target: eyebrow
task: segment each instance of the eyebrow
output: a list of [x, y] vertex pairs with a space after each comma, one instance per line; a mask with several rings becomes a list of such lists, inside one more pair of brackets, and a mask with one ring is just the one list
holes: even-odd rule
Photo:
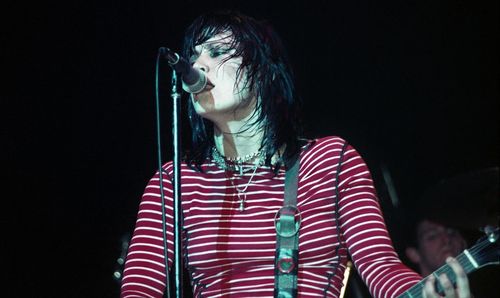
[[215, 41], [211, 41], [205, 42], [199, 45], [197, 45], [193, 48], [193, 52], [198, 55], [200, 55], [200, 51], [196, 50], [196, 47], [201, 46], [202, 51], [204, 49], [210, 50], [222, 47], [223, 46], [228, 44], [229, 43], [221, 42], [218, 40], [213, 40]]
[[[201, 51], [204, 49], [209, 51], [214, 49], [221, 48], [225, 46], [229, 47], [230, 49], [230, 44], [226, 42], [222, 42], [219, 40], [215, 40], [211, 41], [208, 41], [193, 47], [193, 53], [189, 58], [189, 62], [192, 63], [201, 55]], [[197, 50], [196, 47], [200, 47], [200, 51]]]
[[[190, 56], [189, 58], [189, 62], [192, 63], [201, 55], [201, 51], [205, 48], [210, 47], [209, 49], [211, 49], [214, 47], [210, 45], [211, 44], [206, 42], [201, 44], [200, 44], [193, 47], [193, 52]], [[197, 47], [201, 49], [199, 50], [197, 50]]]

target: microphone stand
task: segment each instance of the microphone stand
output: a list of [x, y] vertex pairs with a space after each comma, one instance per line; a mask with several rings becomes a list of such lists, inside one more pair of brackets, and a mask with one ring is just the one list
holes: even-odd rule
[[172, 123], [173, 151], [173, 198], [174, 202], [173, 206], [174, 218], [174, 267], [175, 283], [174, 287], [175, 291], [175, 297], [182, 298], [182, 265], [181, 252], [181, 227], [182, 223], [181, 212], [181, 194], [180, 190], [181, 172], [181, 157], [180, 128], [179, 124], [180, 116], [180, 101], [181, 95], [178, 91], [178, 82], [176, 70], [173, 70], [171, 83], [172, 87], [171, 94], [173, 105]]
[[166, 56], [168, 62], [173, 69], [172, 74], [172, 86], [171, 95], [173, 102], [172, 131], [173, 135], [173, 192], [174, 232], [174, 258], [175, 294], [177, 298], [182, 298], [182, 265], [181, 229], [182, 225], [181, 202], [181, 159], [180, 124], [180, 100], [181, 96], [178, 91], [178, 82], [177, 75], [182, 73], [183, 79], [183, 88], [187, 82], [187, 87], [186, 91], [190, 93], [203, 90], [207, 83], [206, 77], [193, 69], [189, 62], [167, 48], [161, 48], [160, 53]]

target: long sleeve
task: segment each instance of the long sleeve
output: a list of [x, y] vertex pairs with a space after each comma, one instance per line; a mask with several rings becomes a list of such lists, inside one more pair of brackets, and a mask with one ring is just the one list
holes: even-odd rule
[[[121, 291], [121, 297], [161, 297], [166, 286], [165, 283], [166, 278], [165, 269], [162, 221], [162, 215], [159, 176], [157, 172], [146, 186], [139, 208], [135, 229], [130, 244], [125, 265]], [[163, 185], [165, 197], [168, 257], [169, 264], [172, 264], [173, 250], [173, 203], [172, 186], [171, 182], [165, 173], [163, 176]]]
[[353, 148], [349, 146], [344, 157], [339, 179], [340, 203], [340, 220], [348, 251], [360, 275], [368, 286], [370, 291], [374, 297], [396, 297], [421, 279], [419, 275], [402, 264], [395, 251], [384, 221], [382, 213], [370, 173], [365, 163], [361, 157]]

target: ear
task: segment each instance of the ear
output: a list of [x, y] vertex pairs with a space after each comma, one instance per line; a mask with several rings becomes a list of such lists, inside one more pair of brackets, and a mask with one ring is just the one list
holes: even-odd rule
[[408, 259], [414, 263], [419, 264], [420, 262], [420, 257], [419, 253], [417, 249], [413, 247], [409, 247], [405, 249], [405, 253]]

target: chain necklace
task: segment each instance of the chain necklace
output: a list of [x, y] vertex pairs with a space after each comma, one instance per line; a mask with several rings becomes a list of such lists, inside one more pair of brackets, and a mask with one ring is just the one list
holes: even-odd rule
[[238, 211], [243, 212], [245, 208], [245, 203], [247, 195], [246, 191], [250, 184], [251, 184], [253, 177], [254, 177], [258, 167], [256, 164], [252, 173], [248, 181], [245, 186], [241, 188], [237, 185], [234, 183], [235, 177], [228, 177], [232, 185], [236, 190], [239, 201], [239, 206]]
[[244, 164], [247, 163], [253, 159], [255, 159], [254, 164], [255, 168], [262, 166], [264, 162], [265, 155], [263, 150], [260, 150], [254, 153], [241, 157], [227, 158], [221, 155], [215, 146], [212, 149], [212, 158], [219, 168], [226, 171], [229, 170], [234, 172], [238, 171], [240, 176], [244, 173], [254, 168], [250, 168], [244, 169]]
[[[239, 173], [240, 178], [245, 172], [253, 171], [247, 183], [242, 187], [234, 182], [238, 178], [234, 176], [228, 177], [226, 172], [226, 178], [229, 180], [233, 187], [237, 191], [237, 195], [239, 202], [238, 211], [243, 212], [245, 208], [245, 203], [247, 195], [246, 191], [251, 183], [256, 173], [258, 167], [263, 166], [265, 159], [265, 155], [263, 150], [260, 150], [254, 153], [241, 157], [227, 158], [221, 155], [215, 146], [212, 149], [212, 158], [219, 168], [225, 171], [230, 171]], [[253, 166], [251, 166], [244, 164], [249, 162], [254, 159]]]

